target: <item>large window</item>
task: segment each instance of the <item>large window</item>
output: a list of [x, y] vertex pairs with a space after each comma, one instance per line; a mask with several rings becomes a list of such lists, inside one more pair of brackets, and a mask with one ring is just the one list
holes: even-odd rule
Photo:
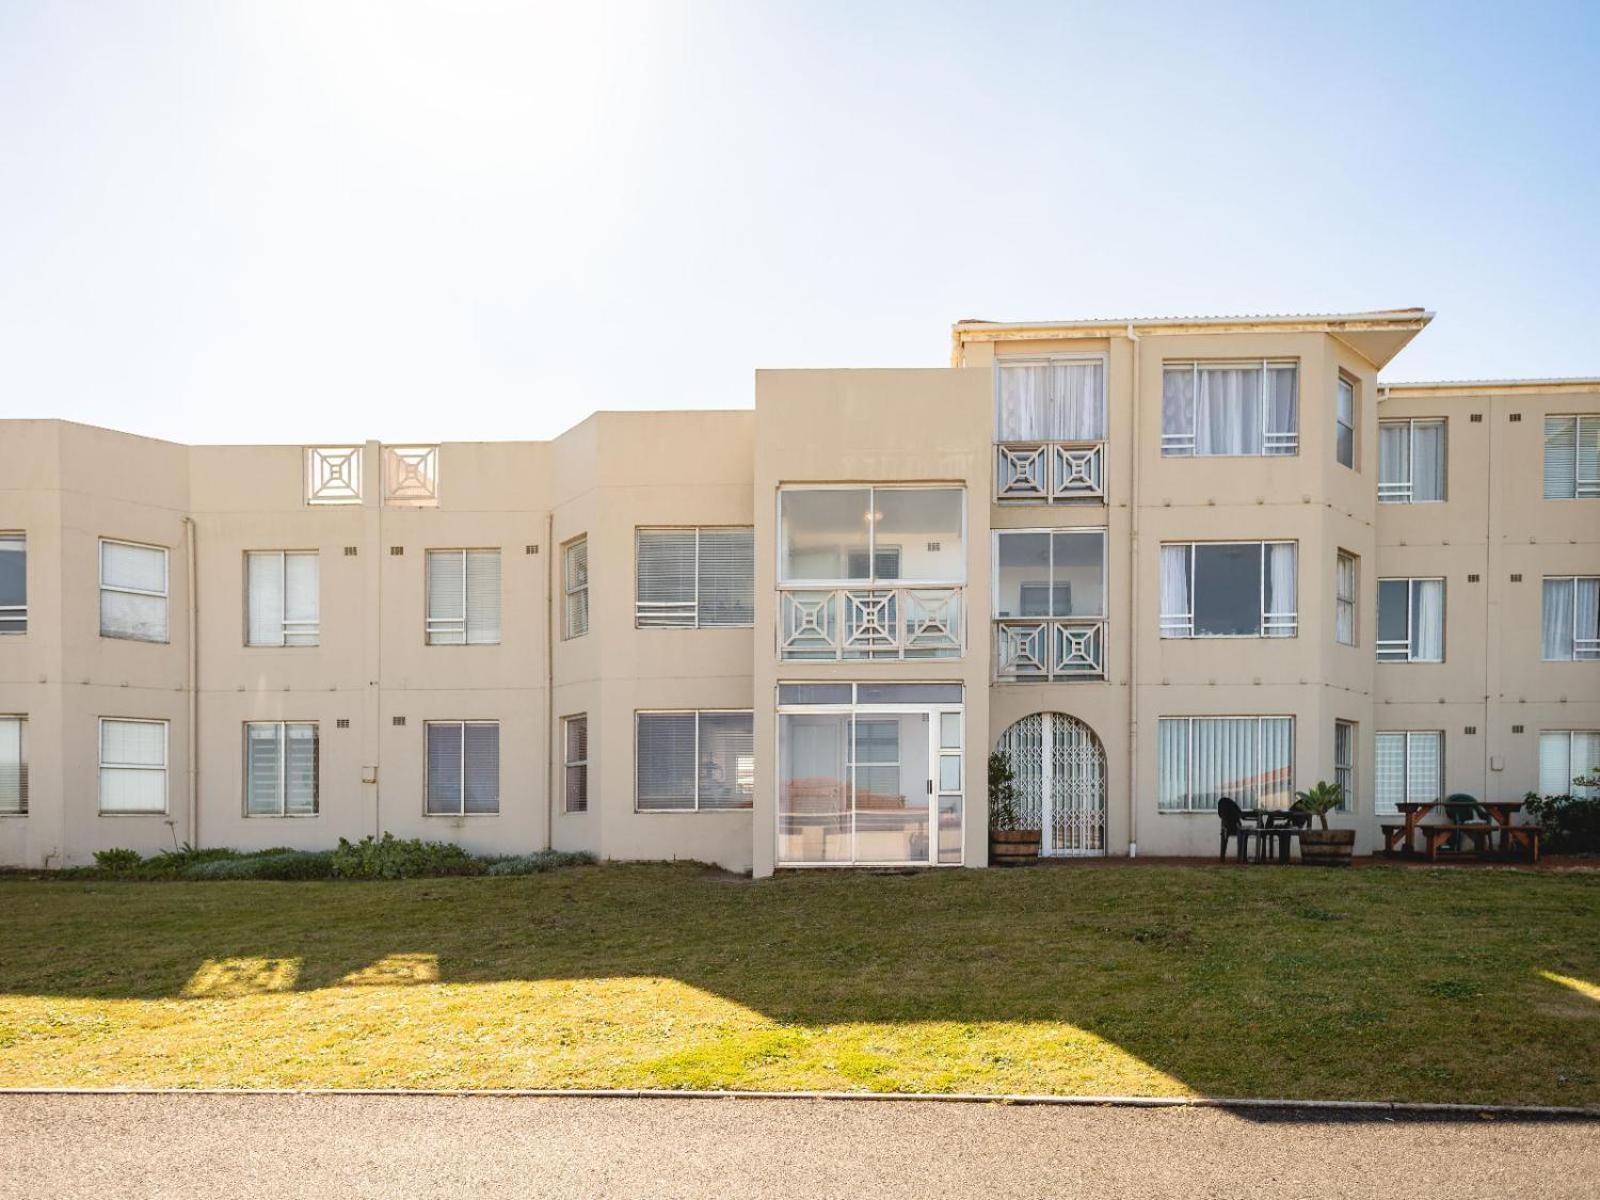
[[1091, 442], [1105, 439], [1105, 365], [1103, 359], [1031, 357], [1025, 359], [1009, 357], [997, 362], [996, 440], [1002, 442]]
[[753, 529], [746, 527], [637, 529], [636, 533], [636, 625], [640, 627], [679, 627], [750, 626], [753, 622]]
[[1356, 803], [1355, 751], [1357, 726], [1351, 722], [1336, 720], [1334, 724], [1334, 781], [1341, 790], [1342, 801], [1339, 807], [1339, 811], [1352, 811]]
[[865, 864], [959, 864], [962, 860], [962, 690], [960, 684], [827, 684], [785, 684], [779, 686], [779, 727], [778, 862], [785, 866]]
[[0, 816], [23, 816], [27, 814], [29, 799], [26, 729], [26, 719], [21, 716], [0, 716]]
[[586, 713], [562, 718], [564, 757], [564, 805], [566, 813], [582, 813], [588, 810], [589, 759]]
[[1600, 498], [1600, 415], [1546, 416], [1544, 428], [1545, 445], [1544, 460], [1544, 498], [1553, 499]]
[[119, 719], [101, 718], [99, 725], [99, 763], [100, 785], [99, 810], [102, 814], [158, 814], [167, 812], [168, 721], [159, 720]]
[[1542, 658], [1546, 661], [1600, 661], [1600, 576], [1583, 577], [1546, 577], [1543, 581], [1542, 608]]
[[1381, 579], [1378, 584], [1378, 620], [1377, 661], [1408, 662], [1442, 662], [1444, 657], [1445, 580], [1436, 578]]
[[1356, 383], [1349, 377], [1342, 374], [1338, 376], [1335, 419], [1335, 435], [1336, 461], [1344, 466], [1354, 468], [1355, 464], [1356, 412]]
[[1216, 542], [1212, 543], [1166, 543], [1161, 546], [1161, 637], [1166, 638], [1218, 637], [1294, 637], [1298, 632], [1295, 542]]
[[1105, 616], [1105, 530], [1032, 530], [996, 532], [994, 601], [996, 619], [1031, 618], [1088, 618]]
[[501, 551], [496, 549], [427, 550], [427, 594], [426, 641], [433, 645], [498, 644], [501, 640]]
[[1266, 360], [1242, 362], [1168, 362], [1163, 371], [1162, 455], [1169, 456], [1236, 456], [1291, 455], [1298, 453], [1298, 366], [1295, 362]]
[[1407, 802], [1425, 803], [1440, 800], [1443, 794], [1443, 733], [1439, 731], [1380, 732], [1375, 735], [1375, 770], [1374, 789], [1375, 811], [1380, 815], [1395, 815], [1400, 811], [1398, 805]]
[[1293, 802], [1294, 721], [1292, 717], [1239, 716], [1161, 718], [1158, 723], [1158, 809], [1164, 812], [1215, 812], [1220, 797], [1229, 797], [1243, 809], [1287, 809]]
[[1442, 501], [1446, 499], [1446, 423], [1443, 419], [1386, 420], [1379, 423], [1379, 501], [1385, 503], [1413, 503]]
[[1539, 750], [1539, 790], [1542, 795], [1572, 795], [1577, 797], [1600, 798], [1600, 786], [1579, 787], [1574, 781], [1578, 777], [1591, 778], [1600, 776], [1600, 731], [1548, 731], [1540, 733]]
[[100, 540], [100, 634], [105, 637], [161, 642], [168, 641], [168, 561], [166, 549], [106, 539]]
[[25, 633], [27, 629], [27, 602], [26, 539], [23, 533], [0, 533], [0, 635]]
[[565, 544], [562, 550], [564, 596], [563, 637], [569, 639], [586, 635], [589, 628], [589, 568], [586, 537], [580, 537]]
[[1336, 556], [1336, 640], [1340, 645], [1357, 646], [1357, 606], [1359, 567], [1358, 557], [1341, 549]]
[[315, 722], [252, 722], [245, 725], [245, 816], [297, 817], [317, 815], [319, 798], [319, 730]]
[[747, 809], [752, 805], [754, 777], [753, 720], [751, 712], [687, 711], [683, 712], [641, 712], [636, 715], [636, 807], [639, 812], [696, 811]]
[[246, 644], [250, 646], [317, 646], [319, 641], [319, 555], [315, 552], [266, 551], [246, 553], [247, 602], [246, 623]]
[[966, 580], [963, 489], [948, 487], [794, 487], [779, 492], [780, 553], [779, 578], [782, 584], [831, 585], [960, 585]]
[[426, 790], [425, 811], [428, 816], [492, 815], [499, 812], [499, 725], [492, 721], [437, 721], [426, 723]]

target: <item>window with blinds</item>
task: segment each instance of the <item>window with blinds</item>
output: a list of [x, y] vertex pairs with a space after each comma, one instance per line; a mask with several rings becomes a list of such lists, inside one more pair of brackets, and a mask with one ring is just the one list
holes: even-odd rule
[[25, 633], [27, 629], [26, 538], [23, 533], [0, 533], [0, 635]]
[[101, 538], [100, 544], [100, 635], [105, 637], [162, 642], [168, 641], [168, 551], [164, 548], [141, 545]]
[[1578, 778], [1589, 779], [1600, 778], [1600, 731], [1548, 731], [1540, 733], [1539, 750], [1539, 792], [1546, 796], [1569, 795], [1580, 798], [1600, 799], [1600, 784], [1580, 785], [1575, 782]]
[[586, 635], [589, 628], [589, 569], [586, 537], [580, 537], [563, 546], [563, 582], [564, 592], [563, 637], [569, 639]]
[[754, 777], [753, 716], [750, 712], [690, 711], [637, 713], [636, 719], [636, 810], [640, 812], [746, 810], [752, 806]]
[[589, 763], [586, 713], [563, 718], [564, 770], [564, 804], [566, 813], [582, 813], [588, 811], [588, 773]]
[[247, 603], [246, 622], [246, 645], [259, 647], [314, 646], [319, 645], [319, 558], [317, 552], [262, 551], [246, 553]]
[[695, 528], [639, 528], [636, 532], [636, 626], [640, 628], [746, 626], [753, 624], [753, 529], [746, 527], [699, 527]]
[[100, 748], [99, 761], [100, 789], [99, 809], [102, 814], [158, 814], [167, 812], [168, 722], [164, 720], [146, 720], [101, 718], [99, 733]]
[[0, 717], [0, 816], [23, 816], [27, 814], [29, 801], [26, 735], [26, 718], [19, 716]]
[[499, 549], [427, 550], [426, 556], [427, 610], [425, 629], [427, 643], [433, 645], [498, 644], [501, 640], [501, 554]]
[[1546, 417], [1544, 428], [1544, 497], [1548, 499], [1600, 498], [1600, 415], [1561, 415]]
[[319, 796], [319, 733], [317, 724], [308, 722], [254, 722], [245, 724], [245, 816], [293, 817], [317, 815]]
[[430, 816], [492, 815], [499, 813], [499, 725], [491, 721], [438, 721], [425, 724], [426, 786], [425, 813]]
[[1438, 801], [1442, 796], [1444, 735], [1442, 731], [1380, 732], [1375, 735], [1374, 807], [1378, 815], [1397, 815], [1400, 803]]
[[1294, 719], [1288, 716], [1262, 717], [1161, 717], [1158, 722], [1158, 810], [1164, 812], [1215, 812], [1219, 798], [1228, 796], [1243, 809], [1287, 809], [1293, 802]]

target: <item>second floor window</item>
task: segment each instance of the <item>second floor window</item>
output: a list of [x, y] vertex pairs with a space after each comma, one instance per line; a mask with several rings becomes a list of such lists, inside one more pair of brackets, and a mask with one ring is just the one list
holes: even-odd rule
[[1381, 579], [1378, 584], [1378, 618], [1377, 661], [1412, 662], [1443, 662], [1445, 580], [1438, 578]]
[[1091, 442], [1105, 439], [1105, 368], [1103, 360], [1032, 358], [1004, 360], [997, 365], [996, 441], [1003, 442]]
[[639, 712], [636, 724], [636, 809], [642, 812], [748, 809], [752, 806], [754, 773], [753, 720], [751, 712], [691, 712]]
[[319, 644], [319, 558], [316, 552], [267, 551], [246, 553], [247, 602], [246, 623], [246, 644], [250, 646], [315, 646]]
[[1544, 498], [1551, 499], [1600, 498], [1600, 415], [1563, 415], [1546, 417], [1544, 428]]
[[681, 627], [750, 626], [753, 622], [753, 530], [747, 527], [704, 527], [636, 530], [636, 626], [641, 627]]
[[2, 533], [0, 537], [0, 635], [25, 633], [27, 629], [27, 604], [26, 537], [20, 533]]
[[167, 549], [106, 539], [100, 540], [100, 634], [104, 637], [161, 642], [168, 641], [168, 562]]
[[1336, 559], [1336, 641], [1340, 644], [1352, 646], [1356, 645], [1356, 626], [1358, 583], [1358, 556], [1340, 550]]
[[246, 724], [245, 816], [315, 816], [318, 810], [319, 743], [318, 726], [315, 722], [252, 722]]
[[1291, 455], [1298, 453], [1298, 365], [1291, 361], [1262, 360], [1245, 362], [1168, 362], [1163, 369], [1162, 455], [1167, 456], [1236, 456]]
[[426, 816], [490, 815], [499, 813], [499, 725], [492, 721], [434, 721], [425, 724]]
[[1446, 422], [1440, 419], [1383, 421], [1379, 422], [1379, 501], [1385, 503], [1413, 503], [1442, 501], [1446, 499]]
[[567, 543], [562, 549], [564, 598], [563, 619], [563, 638], [570, 639], [586, 635], [589, 628], [589, 569], [586, 537], [580, 537]]
[[995, 585], [995, 619], [1066, 618], [1103, 617], [1105, 613], [1105, 534], [1103, 530], [1001, 531], [996, 533]]
[[1337, 380], [1335, 435], [1336, 461], [1344, 466], [1354, 468], [1355, 455], [1356, 386], [1353, 380], [1341, 374]]
[[964, 503], [960, 487], [799, 487], [783, 489], [779, 499], [780, 552], [779, 582], [785, 584], [852, 586], [959, 585], [965, 582]]
[[1600, 577], [1546, 577], [1543, 581], [1542, 606], [1542, 658], [1546, 661], [1600, 661]]
[[1294, 637], [1297, 633], [1296, 543], [1291, 542], [1167, 543], [1161, 546], [1161, 637], [1166, 638], [1223, 637]]
[[433, 645], [498, 644], [501, 640], [501, 555], [498, 549], [427, 550], [427, 591], [426, 642]]

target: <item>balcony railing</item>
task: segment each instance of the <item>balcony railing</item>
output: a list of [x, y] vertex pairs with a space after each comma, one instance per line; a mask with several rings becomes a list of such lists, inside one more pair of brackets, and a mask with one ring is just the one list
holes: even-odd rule
[[996, 641], [995, 660], [996, 679], [1002, 681], [1104, 679], [1105, 621], [1097, 618], [998, 619], [994, 623]]
[[832, 660], [954, 658], [963, 654], [962, 610], [963, 590], [958, 587], [798, 589], [784, 590], [780, 597], [780, 657], [785, 660]]
[[996, 500], [1003, 501], [1053, 502], [1104, 499], [1104, 442], [1005, 442], [996, 444]]

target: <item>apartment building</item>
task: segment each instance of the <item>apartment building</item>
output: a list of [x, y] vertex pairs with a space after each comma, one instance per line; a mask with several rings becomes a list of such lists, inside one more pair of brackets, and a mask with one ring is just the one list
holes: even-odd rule
[[1461, 790], [1491, 799], [1557, 789], [1600, 758], [1600, 380], [1382, 385], [1378, 374], [1431, 318], [1411, 309], [1326, 316], [956, 324], [948, 369], [757, 371], [754, 412], [599, 413], [551, 442], [189, 447], [58, 421], [0, 421], [0, 864], [80, 864], [107, 846], [321, 846], [383, 830], [511, 854], [550, 845], [620, 859], [693, 858], [751, 871], [857, 865], [986, 866], [985, 760], [1006, 749], [1050, 855], [1209, 854], [1216, 848], [1216, 798], [1279, 807], [1316, 779], [1339, 779], [1363, 850], [1396, 803]]

